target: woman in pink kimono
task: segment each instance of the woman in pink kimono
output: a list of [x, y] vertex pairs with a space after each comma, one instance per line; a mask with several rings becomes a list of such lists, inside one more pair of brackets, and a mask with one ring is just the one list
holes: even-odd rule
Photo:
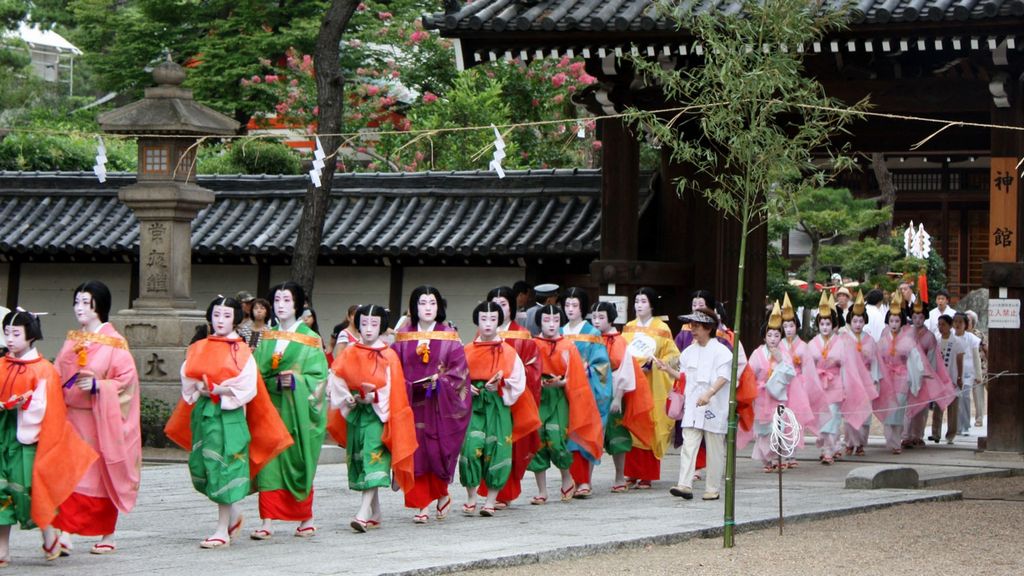
[[847, 336], [836, 333], [841, 326], [841, 320], [830, 294], [822, 293], [817, 320], [818, 334], [807, 345], [814, 359], [827, 406], [827, 410], [819, 416], [820, 429], [817, 444], [820, 449], [820, 462], [828, 466], [837, 458], [842, 456], [840, 437], [844, 421], [854, 428], [859, 428], [870, 415], [872, 397], [867, 392], [868, 387], [872, 386], [870, 376], [855, 349], [855, 342]]
[[[827, 412], [827, 405], [820, 384], [814, 358], [810, 353], [806, 343], [799, 336], [800, 322], [786, 293], [781, 310], [783, 337], [779, 345], [780, 350], [793, 367], [796, 375], [790, 386], [802, 388], [807, 399], [811, 413], [806, 420], [798, 420], [806, 434], [817, 436], [819, 432], [818, 415]], [[788, 468], [798, 468], [798, 463], [794, 456], [785, 463]]]
[[[778, 301], [776, 301], [764, 331], [764, 344], [754, 351], [747, 362], [757, 381], [758, 394], [754, 407], [756, 441], [751, 458], [762, 463], [764, 472], [776, 471], [780, 467], [779, 455], [771, 449], [770, 436], [774, 415], [779, 405], [792, 410], [802, 427], [816, 420], [805, 391], [791, 358], [781, 348], [783, 319]], [[784, 470], [789, 467], [788, 463], [782, 461], [781, 466]], [[801, 433], [798, 446], [803, 446], [803, 435]]]
[[68, 419], [80, 436], [100, 455], [77, 485], [72, 495], [62, 504], [54, 525], [65, 533], [61, 537], [62, 548], [67, 552], [72, 548], [69, 534], [103, 537], [89, 549], [92, 554], [107, 554], [116, 551], [114, 536], [118, 514], [130, 512], [135, 504], [140, 481], [141, 452], [139, 381], [135, 363], [126, 341], [108, 321], [112, 295], [106, 285], [97, 281], [88, 281], [75, 288], [73, 308], [80, 329], [70, 331], [55, 363], [61, 378]]
[[[856, 299], [847, 316], [848, 335], [855, 343], [855, 349], [860, 355], [866, 369], [870, 375], [873, 389], [873, 396], [877, 398], [881, 371], [878, 355], [878, 345], [875, 339], [864, 329], [868, 321], [868, 317], [862, 293], [858, 291]], [[847, 421], [845, 428], [845, 455], [864, 456], [870, 427], [870, 416], [860, 428], [855, 428]]]

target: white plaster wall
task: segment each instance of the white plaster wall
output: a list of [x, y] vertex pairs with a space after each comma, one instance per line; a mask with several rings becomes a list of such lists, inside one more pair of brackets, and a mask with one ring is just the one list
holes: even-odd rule
[[[44, 340], [36, 346], [45, 357], [53, 359], [59, 351], [67, 331], [78, 327], [72, 311], [73, 289], [84, 281], [97, 279], [110, 287], [112, 298], [111, 314], [128, 307], [131, 269], [130, 264], [65, 264], [25, 263], [21, 266], [21, 279], [18, 305], [33, 312], [49, 312], [42, 320]], [[6, 279], [3, 285], [6, 291]]]
[[404, 276], [402, 301], [403, 311], [408, 304], [409, 295], [414, 288], [420, 285], [428, 284], [436, 287], [448, 302], [447, 316], [458, 328], [464, 342], [468, 342], [475, 335], [475, 327], [472, 322], [472, 309], [486, 297], [487, 292], [492, 288], [503, 285], [511, 286], [515, 282], [525, 278], [525, 269], [514, 267], [406, 267]]
[[[390, 267], [321, 266], [317, 268], [313, 307], [316, 312], [321, 335], [325, 340], [329, 339], [332, 327], [344, 320], [349, 306], [355, 304], [378, 304], [386, 306], [389, 300]], [[279, 266], [271, 268], [271, 286], [290, 279], [289, 266]]]
[[192, 282], [191, 295], [198, 309], [205, 311], [210, 302], [219, 295], [233, 297], [240, 291], [244, 290], [255, 294], [257, 285], [258, 269], [257, 265], [234, 265], [192, 264]]

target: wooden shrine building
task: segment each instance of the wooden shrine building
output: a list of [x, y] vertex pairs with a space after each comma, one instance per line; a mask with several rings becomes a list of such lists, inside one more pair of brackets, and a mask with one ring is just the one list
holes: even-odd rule
[[[824, 5], [850, 6], [850, 26], [810, 45], [795, 47], [766, 46], [762, 49], [802, 49], [807, 72], [820, 80], [829, 94], [850, 103], [869, 95], [875, 112], [956, 122], [912, 152], [911, 148], [944, 125], [876, 116], [852, 126], [853, 148], [866, 154], [881, 152], [893, 157], [918, 157], [951, 164], [971, 160], [987, 174], [985, 187], [988, 249], [980, 280], [1010, 311], [1004, 325], [1019, 323], [1019, 302], [1024, 294], [1024, 258], [1018, 238], [1024, 204], [1017, 161], [1024, 157], [1024, 78], [1024, 0], [855, 0], [851, 3], [825, 0]], [[703, 46], [656, 11], [651, 0], [477, 0], [467, 3], [446, 1], [446, 12], [424, 16], [424, 26], [454, 40], [457, 63], [462, 68], [502, 59], [581, 58], [598, 81], [576, 98], [596, 114], [614, 114], [632, 106], [648, 109], [667, 105], [659, 89], [636, 82], [627, 54], [649, 58], [679, 69], [702, 64]], [[598, 121], [603, 155], [600, 259], [590, 265], [590, 287], [603, 293], [631, 294], [638, 285], [652, 285], [665, 293], [669, 311], [688, 310], [686, 295], [695, 288], [708, 288], [727, 301], [735, 291], [739, 225], [720, 216], [696, 194], [679, 199], [672, 181], [683, 172], [664, 153], [649, 208], [638, 218], [639, 150], [637, 136], [616, 118]], [[1024, 454], [1024, 338], [1020, 329], [993, 327], [990, 333], [990, 374], [1003, 374], [990, 383], [988, 438], [981, 446], [998, 453]], [[749, 239], [745, 334], [755, 335], [765, 294], [764, 228]], [[684, 9], [734, 15], [743, 9], [740, 1], [697, 0], [679, 5]], [[959, 202], [956, 189], [947, 185], [932, 203], [904, 204], [904, 208], [930, 214]], [[989, 124], [1017, 129], [988, 129]]]

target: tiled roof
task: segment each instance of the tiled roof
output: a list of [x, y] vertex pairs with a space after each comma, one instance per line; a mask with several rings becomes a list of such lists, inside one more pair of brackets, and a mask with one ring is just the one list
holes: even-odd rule
[[[449, 35], [458, 36], [464, 31], [520, 32], [525, 31], [575, 31], [590, 32], [613, 31], [674, 31], [675, 23], [660, 16], [655, 9], [653, 0], [475, 0], [463, 4], [460, 10], [448, 14], [442, 13], [425, 15], [422, 20], [426, 28], [439, 30]], [[854, 0], [850, 18], [854, 24], [885, 24], [890, 22], [955, 21], [977, 20], [1024, 16], [1024, 0]], [[682, 5], [698, 13], [716, 10], [725, 15], [741, 11], [742, 3], [731, 0], [693, 0]], [[843, 3], [839, 0], [825, 0], [830, 4], [838, 6]]]
[[[503, 180], [488, 172], [336, 174], [327, 215], [321, 255], [346, 257], [387, 256], [427, 256], [500, 257], [597, 255], [599, 250], [601, 177], [599, 170], [549, 170], [541, 171], [509, 171]], [[91, 173], [38, 173], [0, 172], [0, 254], [45, 256], [132, 255], [138, 252], [138, 224], [131, 210], [117, 199], [117, 189], [134, 182], [134, 175], [113, 174], [101, 185]], [[308, 180], [305, 176], [199, 176], [198, 184], [215, 191], [216, 202], [199, 213], [193, 224], [192, 244], [195, 256], [281, 255], [292, 251], [300, 222], [302, 199]], [[641, 190], [641, 199], [648, 198], [647, 190]]]

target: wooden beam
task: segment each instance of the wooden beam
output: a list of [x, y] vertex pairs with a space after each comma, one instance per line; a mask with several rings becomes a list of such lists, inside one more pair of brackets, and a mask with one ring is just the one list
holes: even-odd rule
[[988, 114], [991, 98], [987, 82], [976, 80], [971, 81], [955, 79], [933, 78], [911, 78], [900, 80], [857, 80], [834, 78], [820, 79], [827, 95], [851, 105], [868, 96], [873, 110], [888, 113], [926, 116], [934, 114], [957, 115], [964, 113]]

